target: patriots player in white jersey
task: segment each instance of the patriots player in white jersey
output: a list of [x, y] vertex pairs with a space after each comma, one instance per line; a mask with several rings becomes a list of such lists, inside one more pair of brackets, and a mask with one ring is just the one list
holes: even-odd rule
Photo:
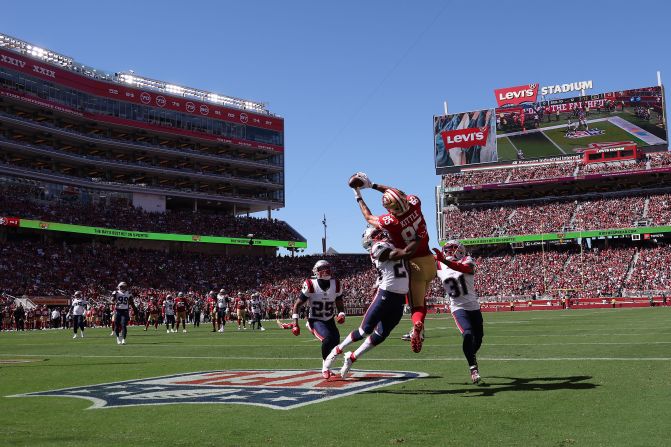
[[77, 333], [78, 327], [80, 330], [80, 337], [84, 339], [84, 319], [88, 303], [80, 291], [76, 291], [73, 298], [71, 302], [71, 306], [73, 319], [73, 324], [74, 334], [73, 339], [77, 338]]
[[416, 241], [409, 242], [403, 249], [396, 248], [391, 241], [391, 237], [387, 231], [369, 225], [362, 236], [362, 246], [370, 253], [371, 259], [378, 272], [377, 286], [378, 290], [376, 295], [365, 314], [360, 327], [351, 332], [341, 343], [332, 349], [325, 361], [325, 366], [329, 367], [335, 358], [342, 353], [344, 348], [354, 342], [367, 338], [354, 352], [345, 352], [344, 357], [344, 362], [340, 372], [342, 378], [346, 378], [354, 362], [367, 351], [382, 343], [386, 339], [402, 318], [406, 297], [409, 290], [409, 278], [406, 261], [414, 254], [418, 245]]
[[435, 249], [437, 264], [437, 274], [449, 298], [451, 314], [462, 336], [462, 349], [468, 363], [472, 382], [476, 384], [481, 381], [476, 355], [482, 344], [484, 334], [483, 325], [483, 320], [479, 302], [474, 283], [475, 264], [472, 258], [466, 254], [464, 246], [456, 240], [450, 240], [443, 247], [442, 251]]
[[326, 358], [331, 351], [340, 341], [340, 335], [336, 323], [341, 324], [345, 322], [344, 304], [342, 297], [343, 292], [339, 281], [332, 278], [330, 262], [320, 259], [313, 267], [314, 278], [306, 279], [303, 285], [301, 294], [296, 300], [293, 306], [292, 324], [282, 325], [287, 329], [291, 329], [294, 335], [300, 335], [300, 328], [298, 322], [300, 309], [307, 304], [309, 310], [307, 327], [316, 338], [321, 341], [321, 347], [323, 363], [322, 368], [322, 376], [326, 379], [331, 378], [331, 372], [326, 363]]
[[138, 311], [133, 301], [133, 298], [125, 282], [120, 282], [117, 287], [117, 289], [112, 294], [112, 300], [115, 307], [114, 328], [114, 332], [117, 338], [117, 344], [126, 344], [127, 326], [130, 320], [129, 307], [132, 307], [136, 315]]
[[166, 333], [172, 333], [177, 332], [175, 329], [175, 301], [172, 295], [168, 294], [165, 299], [162, 305], [163, 309], [164, 320], [166, 327]]
[[262, 325], [262, 304], [261, 297], [260, 293], [256, 292], [251, 295], [251, 309], [253, 318], [252, 321], [252, 331], [257, 327], [260, 331], [265, 331], [265, 329]]
[[230, 302], [230, 298], [225, 294], [224, 289], [221, 289], [216, 299], [216, 318], [219, 327], [218, 332], [223, 333], [225, 328], [226, 320], [226, 315], [228, 312], [228, 307]]

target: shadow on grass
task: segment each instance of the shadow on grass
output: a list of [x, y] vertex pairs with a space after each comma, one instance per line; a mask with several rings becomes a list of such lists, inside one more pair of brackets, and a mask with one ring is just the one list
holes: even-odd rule
[[[456, 395], [463, 394], [467, 397], [490, 397], [502, 392], [572, 390], [586, 390], [595, 389], [598, 385], [588, 382], [592, 377], [586, 376], [548, 377], [524, 378], [491, 376], [478, 385], [467, 384], [467, 387], [462, 387], [445, 389], [393, 390], [384, 389], [367, 391], [366, 393], [379, 394], [422, 395]], [[448, 385], [464, 385], [464, 383], [454, 383]]]

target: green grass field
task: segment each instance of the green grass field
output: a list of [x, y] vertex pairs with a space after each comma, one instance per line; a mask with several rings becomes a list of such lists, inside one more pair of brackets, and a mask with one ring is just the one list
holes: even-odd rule
[[[425, 346], [420, 355], [411, 353], [408, 344], [398, 338], [409, 325], [405, 319], [390, 339], [354, 364], [359, 369], [427, 372], [428, 377], [289, 410], [278, 410], [245, 405], [209, 404], [140, 406], [88, 410], [89, 400], [62, 397], [5, 397], [16, 394], [198, 371], [237, 369], [314, 369], [320, 367], [319, 344], [305, 332], [298, 338], [268, 322], [266, 332], [232, 331], [222, 334], [209, 332], [207, 326], [184, 335], [131, 329], [127, 346], [117, 346], [107, 329], [88, 329], [86, 339], [71, 340], [71, 332], [56, 330], [26, 333], [0, 333], [0, 384], [1, 418], [0, 445], [105, 446], [109, 445], [232, 446], [379, 446], [394, 445], [423, 446], [669, 446], [668, 422], [671, 410], [671, 307], [661, 308], [546, 311], [485, 314], [485, 340], [478, 359], [485, 384], [478, 386], [470, 384], [459, 335], [449, 315], [429, 318]], [[341, 330], [343, 336], [360, 321], [351, 317]], [[27, 363], [7, 363], [16, 360], [31, 360]]]
[[549, 138], [550, 138], [568, 153], [573, 153], [575, 148], [585, 148], [589, 143], [626, 141], [633, 141], [640, 146], [647, 146], [644, 142], [638, 138], [622, 129], [608, 122], [604, 121], [590, 124], [590, 129], [597, 129], [605, 131], [603, 135], [598, 135], [581, 138], [572, 139], [565, 137], [565, 129], [553, 129], [542, 131]]
[[534, 158], [563, 155], [561, 151], [548, 140], [543, 134], [543, 132], [534, 132], [532, 131], [524, 134], [508, 137], [513, 144], [524, 153], [526, 158]]
[[498, 159], [499, 161], [508, 160], [517, 160], [517, 152], [515, 148], [507, 137], [497, 139], [497, 145]]

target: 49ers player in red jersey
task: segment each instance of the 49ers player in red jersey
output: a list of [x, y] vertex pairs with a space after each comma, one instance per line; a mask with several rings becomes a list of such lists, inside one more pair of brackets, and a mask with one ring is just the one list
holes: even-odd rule
[[[417, 241], [418, 246], [415, 252], [408, 261], [408, 271], [410, 278], [410, 287], [408, 295], [408, 301], [411, 306], [413, 327], [410, 338], [412, 351], [418, 353], [422, 350], [424, 324], [426, 313], [425, 296], [430, 287], [430, 283], [436, 275], [436, 263], [429, 246], [429, 237], [425, 221], [421, 209], [421, 202], [419, 198], [413, 195], [407, 195], [398, 189], [372, 182], [365, 173], [359, 172], [350, 177], [350, 185], [354, 190], [355, 196], [366, 222], [377, 228], [386, 230], [389, 234], [394, 245], [400, 249], [404, 248], [411, 242]], [[378, 216], [373, 215], [359, 192], [363, 188], [372, 188], [382, 193], [382, 205], [389, 213]]]

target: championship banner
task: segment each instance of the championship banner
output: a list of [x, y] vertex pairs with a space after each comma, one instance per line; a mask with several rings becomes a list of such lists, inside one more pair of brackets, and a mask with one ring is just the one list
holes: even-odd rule
[[41, 221], [37, 220], [21, 219], [19, 227], [23, 228], [93, 235], [94, 236], [102, 236], [123, 238], [178, 242], [207, 243], [238, 245], [246, 245], [276, 247], [307, 248], [307, 242], [301, 241], [290, 241], [268, 240], [252, 238], [235, 238], [219, 236], [209, 236], [163, 233], [142, 232], [68, 224]]
[[482, 163], [497, 162], [495, 118], [494, 109], [489, 109], [442, 116], [434, 116], [434, 146], [435, 166], [437, 174], [441, 174], [451, 167]]

